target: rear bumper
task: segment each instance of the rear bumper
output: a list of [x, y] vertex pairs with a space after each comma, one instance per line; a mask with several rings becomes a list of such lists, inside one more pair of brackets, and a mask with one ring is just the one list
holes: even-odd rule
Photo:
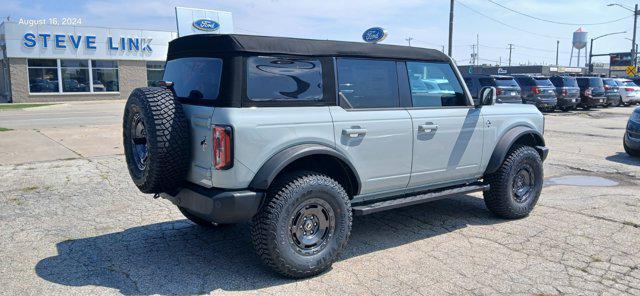
[[529, 98], [525, 98], [525, 103], [532, 104], [539, 108], [553, 108], [557, 105], [558, 101], [556, 97], [531, 97]]
[[558, 98], [557, 102], [557, 106], [560, 107], [574, 107], [578, 105], [580, 103], [581, 99], [578, 97], [572, 97], [574, 98], [569, 97], [567, 98]]
[[607, 98], [603, 96], [604, 97], [582, 97], [581, 99], [581, 103], [579, 104], [592, 107], [597, 106], [601, 106], [607, 103]]
[[205, 220], [217, 223], [226, 224], [241, 222], [246, 221], [253, 217], [258, 211], [264, 198], [264, 193], [247, 190], [237, 190], [231, 191], [220, 189], [210, 189], [195, 185], [190, 185], [179, 190], [177, 194], [173, 195], [162, 193], [161, 197], [166, 198], [176, 205], [187, 209], [193, 214]]

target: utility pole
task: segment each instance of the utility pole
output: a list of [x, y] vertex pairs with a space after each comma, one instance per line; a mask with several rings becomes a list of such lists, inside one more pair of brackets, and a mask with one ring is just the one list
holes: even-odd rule
[[405, 39], [408, 43], [409, 48], [411, 45], [411, 40], [415, 39], [411, 37], [409, 37]]
[[560, 53], [560, 40], [556, 40], [556, 66], [561, 66], [558, 63], [558, 53]]
[[512, 58], [511, 59], [512, 55], [513, 44], [508, 44], [509, 46], [509, 53], [508, 64], [509, 68], [511, 66]]
[[448, 46], [448, 54], [451, 58], [452, 54], [452, 46], [453, 34], [454, 6], [454, 0], [450, 0], [450, 8], [449, 23], [449, 27]]
[[634, 19], [632, 43], [632, 47], [631, 52], [633, 60], [634, 66], [637, 67], [637, 50], [635, 45], [636, 43], [636, 30], [638, 14], [638, 4], [635, 4], [634, 11]]
[[478, 64], [480, 63], [479, 58], [479, 34], [477, 34], [476, 47], [476, 60]]

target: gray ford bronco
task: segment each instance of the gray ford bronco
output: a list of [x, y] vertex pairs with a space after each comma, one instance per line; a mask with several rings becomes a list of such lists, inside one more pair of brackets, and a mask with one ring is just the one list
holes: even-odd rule
[[509, 219], [523, 218], [531, 212], [541, 193], [543, 178], [543, 162], [548, 152], [543, 137], [544, 117], [533, 105], [495, 104], [495, 88], [485, 87], [475, 105], [455, 65], [449, 57], [436, 50], [402, 46], [240, 35], [193, 35], [175, 39], [170, 43], [162, 86], [135, 89], [128, 99], [124, 116], [124, 142], [127, 165], [133, 181], [142, 192], [170, 199], [189, 220], [205, 228], [251, 220], [252, 243], [264, 263], [285, 276], [298, 278], [316, 275], [328, 269], [346, 246], [351, 231], [352, 217], [418, 204], [460, 194], [483, 191], [485, 204], [495, 215]]

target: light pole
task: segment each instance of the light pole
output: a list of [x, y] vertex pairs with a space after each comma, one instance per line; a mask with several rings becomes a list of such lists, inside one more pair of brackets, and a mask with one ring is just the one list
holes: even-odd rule
[[[635, 50], [637, 53], [638, 49], [638, 43], [635, 43]], [[625, 39], [626, 39], [633, 42], [634, 41], [630, 38], [625, 37]], [[636, 61], [634, 64], [637, 63]]]
[[621, 4], [615, 3], [611, 3], [606, 6], [618, 6], [629, 11], [633, 12], [634, 16], [633, 30], [631, 54], [632, 59], [634, 66], [637, 66], [637, 49], [635, 45], [636, 45], [636, 32], [637, 20], [639, 13], [638, 8], [638, 4], [635, 4], [634, 9], [629, 8]]
[[[605, 34], [594, 38], [591, 38], [590, 42], [589, 55], [589, 59], [588, 63], [589, 67], [588, 71], [590, 75], [591, 74], [593, 69], [592, 62], [592, 56], [593, 56], [592, 52], [593, 48], [593, 44], [594, 40], [596, 40], [600, 38], [612, 35], [621, 34], [626, 33], [626, 31], [620, 31], [622, 32], [617, 32]], [[634, 45], [632, 50], [633, 51], [635, 51], [635, 47]]]
[[452, 55], [452, 46], [453, 32], [454, 12], [454, 0], [450, 0], [450, 7], [449, 26], [448, 45], [448, 54], [450, 58]]

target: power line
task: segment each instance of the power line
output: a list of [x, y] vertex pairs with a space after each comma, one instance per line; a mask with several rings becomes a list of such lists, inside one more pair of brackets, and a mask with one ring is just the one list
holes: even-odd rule
[[555, 24], [564, 25], [574, 25], [572, 26], [579, 25], [588, 25], [592, 26], [597, 25], [601, 25], [608, 24], [620, 21], [624, 19], [630, 18], [632, 15], [630, 15], [620, 18], [612, 20], [602, 22], [592, 23], [573, 23], [563, 22], [546, 19], [545, 19], [524, 13], [513, 9], [496, 2], [492, 0], [488, 0], [488, 2], [492, 3], [498, 6], [510, 11], [530, 18], [541, 21]]
[[571, 38], [541, 34], [522, 29], [506, 23], [489, 16], [477, 10], [476, 10], [458, 0], [458, 4], [477, 14], [510, 28], [515, 30], [542, 37], [554, 39], [569, 39]]

